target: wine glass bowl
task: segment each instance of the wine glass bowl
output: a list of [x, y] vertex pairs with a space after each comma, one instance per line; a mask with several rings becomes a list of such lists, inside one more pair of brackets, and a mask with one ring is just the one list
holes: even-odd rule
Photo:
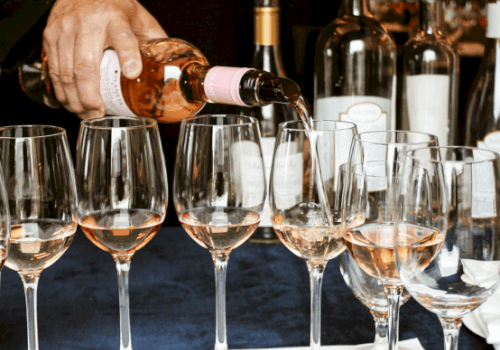
[[[396, 259], [399, 275], [409, 293], [424, 307], [438, 316], [443, 326], [446, 349], [457, 349], [458, 333], [463, 316], [480, 306], [500, 285], [500, 230], [498, 225], [500, 184], [498, 171], [500, 164], [500, 159], [497, 153], [482, 149], [463, 147], [432, 147], [408, 152], [401, 178], [400, 201], [397, 218], [397, 240]], [[415, 243], [407, 238], [408, 227], [420, 231], [420, 235], [428, 238]]]
[[181, 213], [179, 219], [182, 226], [190, 236], [194, 240], [203, 247], [212, 251], [222, 250], [223, 251], [230, 251], [238, 247], [242, 244], [252, 235], [259, 223], [260, 215], [256, 211], [232, 208], [225, 208], [221, 211], [214, 207], [209, 208], [196, 208], [192, 210]]
[[[369, 309], [374, 312], [387, 314], [388, 310], [387, 298], [382, 284], [379, 279], [373, 277], [365, 273], [351, 257], [348, 251], [344, 251], [339, 257], [339, 267], [344, 280], [346, 284], [351, 290], [358, 300]], [[409, 300], [412, 296], [404, 289], [400, 302], [401, 306]]]
[[305, 260], [310, 274], [311, 288], [311, 349], [320, 349], [321, 286], [323, 273], [328, 261], [338, 256], [344, 249], [342, 226], [340, 222], [342, 208], [340, 199], [342, 188], [338, 182], [343, 179], [339, 176], [340, 165], [346, 162], [349, 154], [349, 146], [356, 132], [356, 126], [352, 123], [336, 121], [312, 121], [312, 126], [306, 125], [302, 122], [288, 122], [280, 124], [276, 141], [271, 174], [269, 201], [273, 226], [280, 240], [293, 254]]
[[341, 203], [337, 200], [338, 194], [339, 168], [347, 159], [350, 142], [356, 133], [355, 124], [335, 121], [314, 121], [314, 131], [308, 131], [300, 121], [281, 123], [276, 143], [270, 186], [270, 203], [273, 226], [284, 245], [296, 255], [307, 260], [327, 261], [337, 256], [344, 249], [340, 224]]
[[[65, 130], [59, 127], [42, 125], [15, 125], [0, 128], [0, 158], [3, 176], [6, 182], [6, 192], [11, 220], [11, 236], [10, 249], [5, 265], [11, 269], [18, 272], [23, 282], [26, 298], [28, 342], [28, 349], [33, 350], [38, 349], [36, 297], [38, 282], [41, 272], [56, 262], [70, 246], [77, 228], [78, 213], [77, 208], [77, 195], [73, 165]], [[5, 211], [0, 204], [0, 226], [5, 229]], [[0, 195], [3, 202], [4, 196]]]
[[215, 350], [227, 350], [225, 295], [227, 263], [231, 252], [246, 241], [258, 227], [263, 211], [266, 194], [266, 182], [258, 122], [256, 118], [237, 115], [203, 115], [195, 117], [187, 118], [182, 121], [175, 166], [173, 187], [175, 208], [181, 225], [193, 240], [211, 253], [215, 267], [216, 293], [216, 329]]
[[117, 268], [120, 303], [120, 350], [132, 349], [129, 313], [128, 276], [132, 255], [152, 240], [165, 218], [168, 199], [167, 178], [166, 167], [157, 122], [152, 119], [140, 117], [122, 117], [118, 116], [83, 120], [80, 125], [77, 149], [77, 186], [79, 198], [78, 206], [80, 227], [88, 239], [98, 247], [112, 255]]

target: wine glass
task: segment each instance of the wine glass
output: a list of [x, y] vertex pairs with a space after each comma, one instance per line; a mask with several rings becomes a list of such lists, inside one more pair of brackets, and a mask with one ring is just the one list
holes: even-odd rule
[[356, 126], [352, 123], [336, 121], [312, 121], [313, 130], [306, 130], [303, 122], [295, 121], [280, 124], [277, 135], [271, 174], [269, 199], [272, 223], [278, 237], [287, 248], [297, 256], [304, 259], [309, 271], [311, 287], [311, 349], [320, 349], [321, 297], [321, 289], [324, 270], [328, 261], [338, 256], [345, 248], [342, 238], [340, 192], [336, 192], [339, 166], [347, 161], [349, 153], [349, 147], [356, 132]]
[[499, 287], [500, 275], [500, 230], [498, 222], [500, 215], [500, 159], [497, 153], [481, 149], [464, 147], [433, 147], [408, 152], [402, 172], [399, 203], [395, 223], [395, 234], [397, 238], [396, 262], [399, 275], [408, 292], [424, 307], [438, 316], [443, 326], [445, 349], [454, 350], [458, 349], [458, 337], [463, 317], [481, 305]]
[[[387, 350], [389, 345], [388, 338], [388, 310], [387, 297], [382, 283], [377, 279], [365, 273], [352, 258], [348, 251], [344, 251], [339, 257], [339, 267], [344, 280], [346, 284], [351, 290], [357, 299], [368, 308], [375, 322], [375, 336], [373, 346], [366, 347], [372, 350]], [[400, 306], [404, 305], [411, 297], [404, 288], [400, 300]]]
[[[375, 322], [375, 336], [373, 346], [369, 346], [371, 350], [384, 350], [388, 349], [388, 312], [387, 297], [381, 281], [369, 275], [360, 268], [350, 255], [348, 251], [344, 251], [339, 257], [339, 268], [346, 284], [351, 290], [357, 299], [368, 308]], [[344, 182], [347, 176], [346, 172], [347, 164], [341, 164], [339, 171], [339, 180], [337, 184], [337, 192], [341, 198], [344, 188]], [[400, 300], [400, 307], [411, 297], [404, 288]]]
[[227, 264], [231, 251], [245, 242], [258, 227], [263, 211], [263, 207], [266, 195], [266, 182], [260, 140], [260, 133], [257, 119], [238, 115], [203, 115], [195, 117], [187, 118], [182, 121], [176, 156], [173, 187], [175, 208], [181, 225], [193, 240], [211, 253], [215, 267], [216, 299], [216, 323], [215, 350], [228, 350], [226, 331], [225, 293]]
[[[74, 170], [67, 138], [66, 131], [60, 127], [40, 125], [15, 125], [0, 128], [0, 158], [7, 191], [11, 221], [11, 238], [10, 249], [5, 265], [11, 269], [18, 272], [22, 280], [26, 298], [27, 318], [28, 350], [38, 350], [37, 317], [37, 288], [40, 275], [42, 271], [56, 262], [70, 246], [77, 228], [78, 217], [77, 210], [77, 195]], [[4, 229], [6, 224], [2, 218], [1, 225]]]
[[168, 199], [167, 178], [166, 167], [157, 122], [152, 119], [140, 117], [126, 117], [119, 116], [88, 119], [81, 122], [77, 147], [77, 177], [79, 224], [87, 238], [98, 247], [112, 255], [117, 268], [120, 312], [120, 350], [132, 350], [129, 310], [129, 293], [128, 284], [131, 261], [134, 253], [146, 245], [155, 235], [165, 218]]
[[399, 177], [405, 155], [408, 150], [430, 146], [434, 146], [438, 144], [436, 136], [423, 133], [399, 131], [376, 131], [361, 133], [355, 136], [351, 147], [347, 169], [348, 176], [345, 183], [346, 188], [343, 199], [342, 221], [344, 229], [344, 242], [352, 257], [361, 268], [369, 275], [381, 281], [387, 294], [389, 313], [389, 350], [396, 350], [398, 341], [399, 310], [400, 298], [403, 288], [395, 266], [394, 249], [395, 245], [393, 231]]

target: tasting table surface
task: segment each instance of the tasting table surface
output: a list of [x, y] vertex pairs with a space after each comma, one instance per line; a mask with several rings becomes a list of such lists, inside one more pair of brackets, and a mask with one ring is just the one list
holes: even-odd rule
[[[181, 227], [162, 227], [150, 243], [136, 253], [132, 260], [129, 285], [131, 313], [132, 342], [135, 350], [176, 349], [210, 350], [214, 348], [215, 334], [215, 295], [214, 266], [209, 252], [196, 244]], [[310, 332], [310, 294], [308, 273], [305, 262], [294, 255], [283, 246], [258, 246], [245, 243], [230, 254], [227, 276], [227, 326], [229, 349], [242, 349], [309, 345]], [[119, 349], [119, 308], [116, 270], [111, 255], [93, 245], [78, 228], [73, 244], [59, 260], [41, 274], [38, 290], [38, 329], [40, 350]], [[322, 345], [370, 343], [374, 337], [374, 324], [368, 310], [355, 298], [342, 279], [336, 258], [328, 263], [324, 276], [322, 300]], [[18, 350], [27, 348], [25, 303], [22, 284], [19, 275], [4, 266], [1, 276], [0, 303], [0, 350]], [[400, 309], [400, 339], [418, 338], [426, 350], [443, 350], [443, 337], [439, 319], [412, 299]], [[494, 349], [483, 340], [463, 326], [460, 334], [459, 349]]]

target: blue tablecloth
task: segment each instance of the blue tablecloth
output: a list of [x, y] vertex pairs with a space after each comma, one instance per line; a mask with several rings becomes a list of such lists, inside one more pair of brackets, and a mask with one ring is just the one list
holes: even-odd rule
[[[162, 227], [152, 241], [133, 257], [130, 275], [130, 294], [132, 341], [135, 350], [182, 349], [212, 350], [215, 338], [215, 293], [213, 263], [209, 252], [199, 246], [179, 227]], [[227, 276], [227, 327], [229, 348], [259, 348], [289, 346], [304, 346], [309, 344], [310, 301], [309, 280], [305, 262], [296, 257], [283, 246], [257, 246], [246, 243], [231, 253]], [[63, 257], [41, 274], [38, 292], [38, 317], [40, 350], [119, 349], [119, 313], [116, 269], [110, 254], [99, 250], [78, 230], [74, 241]], [[343, 281], [336, 259], [328, 263], [324, 277], [322, 307], [322, 345], [372, 343], [374, 335], [374, 325], [368, 310], [354, 297]], [[26, 350], [26, 319], [23, 287], [19, 275], [5, 267], [2, 272], [0, 296], [0, 350]], [[443, 336], [438, 318], [411, 299], [401, 310], [400, 323], [400, 339], [418, 337], [426, 350], [443, 349]], [[484, 340], [462, 326], [459, 349], [494, 349], [485, 344]]]

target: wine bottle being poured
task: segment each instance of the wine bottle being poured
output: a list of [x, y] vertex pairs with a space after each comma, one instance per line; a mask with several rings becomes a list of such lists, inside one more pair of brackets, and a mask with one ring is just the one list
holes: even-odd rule
[[[175, 38], [149, 40], [141, 45], [143, 69], [139, 77], [131, 80], [122, 76], [117, 54], [112, 50], [105, 50], [100, 67], [100, 90], [106, 109], [106, 115], [143, 116], [150, 117], [166, 123], [175, 122], [198, 113], [206, 103], [218, 103], [245, 106], [263, 106], [273, 103], [289, 103], [302, 110], [301, 115], [310, 118], [310, 109], [302, 96], [299, 86], [289, 78], [279, 77], [265, 71], [248, 68], [241, 68], [210, 66], [204, 55], [192, 44]], [[42, 53], [42, 61], [35, 64], [24, 64], [19, 69], [19, 78], [22, 88], [30, 98], [53, 108], [61, 107], [54, 95], [45, 58]]]

